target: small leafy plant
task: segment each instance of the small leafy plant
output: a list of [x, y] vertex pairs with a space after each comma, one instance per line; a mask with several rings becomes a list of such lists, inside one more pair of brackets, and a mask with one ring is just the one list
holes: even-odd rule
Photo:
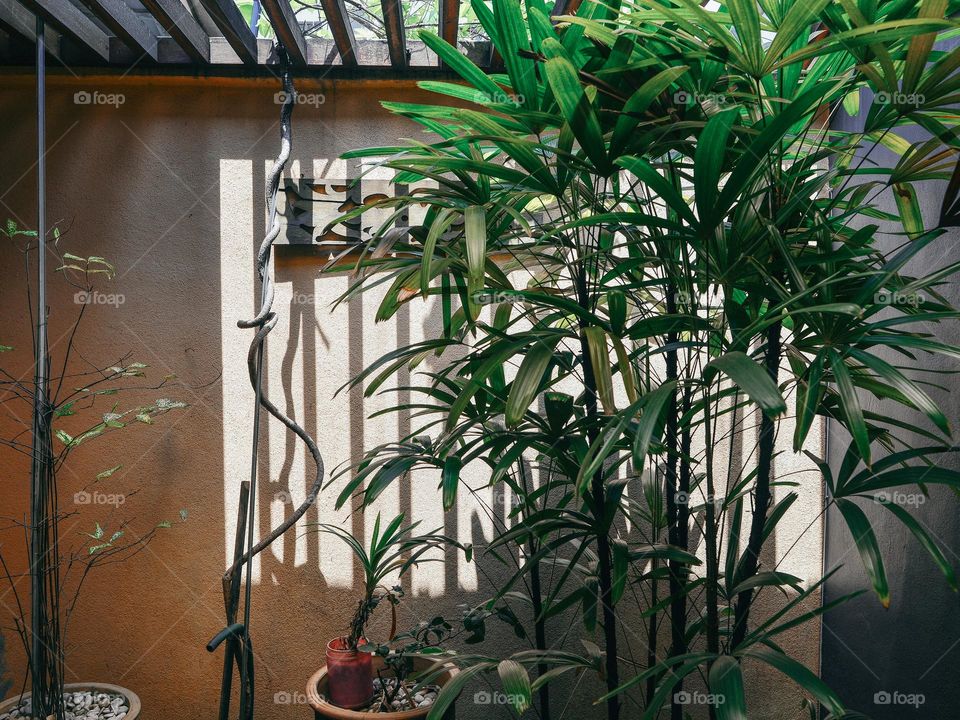
[[[30, 603], [22, 602], [17, 582], [20, 576], [12, 574], [0, 548], [0, 566], [14, 597], [13, 629], [22, 642], [28, 665], [21, 693], [26, 689], [29, 677], [34, 717], [63, 719], [65, 710], [62, 695], [67, 633], [87, 577], [95, 567], [116, 563], [136, 554], [152, 541], [158, 530], [172, 526], [164, 519], [145, 532], [131, 533], [127, 521], [110, 522], [105, 518], [96, 520], [91, 531], [79, 533], [80, 544], [61, 541], [60, 523], [78, 511], [66, 510], [57, 480], [72, 454], [83, 445], [107, 443], [106, 438], [137, 425], [152, 425], [161, 415], [187, 407], [186, 403], [164, 397], [147, 404], [124, 406], [115, 398], [126, 392], [156, 392], [175, 379], [171, 375], [152, 385], [144, 382], [148, 367], [125, 356], [106, 368], [89, 363], [76, 349], [91, 298], [100, 298], [97, 282], [114, 278], [115, 266], [100, 256], [83, 257], [58, 251], [62, 234], [54, 228], [51, 241], [44, 243], [44, 251], [56, 254], [61, 261], [56, 268], [59, 278], [76, 291], [74, 300], [79, 309], [69, 329], [64, 350], [55, 365], [49, 351], [36, 362], [45, 363], [51, 374], [42, 383], [35, 377], [32, 382], [11, 367], [0, 367], [0, 404], [8, 406], [11, 417], [33, 416], [33, 426], [24, 425], [11, 436], [0, 437], [0, 445], [7, 453], [23, 455], [31, 460], [31, 481], [42, 480], [41, 500], [31, 510], [29, 522], [19, 518], [6, 518], [9, 527], [22, 527], [28, 542], [31, 574], [41, 577], [47, 590], [40, 610], [47, 621], [40, 624], [43, 635], [36, 643], [31, 630]], [[75, 491], [72, 499], [75, 506], [98, 504], [112, 507], [111, 517], [129, 496], [100, 489], [123, 468], [117, 463], [99, 472]], [[30, 259], [40, 245], [36, 232], [20, 228], [9, 219], [0, 232], [9, 241], [20, 244], [29, 277]], [[0, 352], [23, 363], [15, 347], [1, 345]], [[39, 354], [35, 331], [33, 355]], [[181, 522], [188, 516], [185, 510], [180, 511]]]
[[366, 638], [366, 632], [373, 613], [382, 602], [386, 601], [391, 607], [391, 628], [388, 639], [392, 641], [397, 631], [397, 607], [404, 593], [400, 584], [388, 585], [392, 575], [398, 580], [412, 567], [422, 562], [429, 562], [434, 559], [422, 557], [428, 552], [445, 547], [453, 541], [441, 535], [434, 533], [419, 535], [412, 534], [420, 522], [404, 526], [404, 514], [399, 514], [381, 529], [381, 515], [377, 513], [369, 545], [365, 546], [348, 531], [337, 525], [320, 523], [315, 525], [318, 530], [333, 535], [341, 540], [351, 549], [363, 572], [363, 595], [358, 601], [345, 638], [347, 647], [355, 651]]

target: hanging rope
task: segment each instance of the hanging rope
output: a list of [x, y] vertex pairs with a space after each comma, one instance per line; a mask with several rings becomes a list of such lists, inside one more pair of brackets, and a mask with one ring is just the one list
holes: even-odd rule
[[[277, 201], [281, 178], [290, 156], [292, 143], [292, 114], [295, 101], [295, 92], [287, 54], [282, 44], [278, 45], [284, 95], [280, 116], [281, 148], [266, 181], [266, 200], [268, 208], [267, 230], [257, 254], [256, 267], [261, 286], [259, 310], [253, 319], [237, 321], [238, 328], [257, 329], [248, 350], [247, 360], [250, 383], [255, 393], [254, 421], [251, 454], [250, 481], [241, 488], [237, 546], [233, 563], [223, 576], [227, 625], [206, 647], [211, 652], [227, 639], [219, 719], [228, 720], [233, 662], [238, 661], [241, 682], [239, 720], [249, 720], [253, 717], [254, 671], [250, 624], [253, 558], [295, 525], [315, 502], [321, 487], [324, 469], [323, 461], [316, 443], [303, 427], [282, 412], [268, 397], [263, 388], [263, 363], [267, 338], [277, 323], [277, 314], [273, 311], [274, 291], [270, 265], [273, 244], [280, 234], [281, 226], [277, 210]], [[292, 432], [307, 446], [316, 467], [316, 475], [303, 503], [282, 523], [254, 546], [254, 531], [261, 409], [265, 410]], [[245, 579], [243, 622], [236, 622], [241, 578]]]

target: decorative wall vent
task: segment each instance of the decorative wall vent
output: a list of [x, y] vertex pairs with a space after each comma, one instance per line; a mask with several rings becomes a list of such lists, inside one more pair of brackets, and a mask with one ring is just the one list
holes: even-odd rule
[[[337, 217], [361, 205], [373, 205], [385, 198], [409, 192], [409, 186], [388, 180], [363, 177], [359, 179], [303, 178], [285, 181], [280, 206], [282, 229], [278, 244], [318, 246], [331, 252], [347, 249], [369, 239], [389, 216], [390, 210], [372, 208], [349, 221], [326, 228]], [[408, 222], [409, 218], [401, 218], [401, 223]]]

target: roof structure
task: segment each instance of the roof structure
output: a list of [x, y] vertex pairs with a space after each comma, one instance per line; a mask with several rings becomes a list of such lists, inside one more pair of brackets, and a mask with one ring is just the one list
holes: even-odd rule
[[[46, 45], [51, 65], [152, 74], [270, 74], [278, 61], [277, 45], [281, 41], [298, 74], [339, 77], [420, 76], [446, 72], [435, 55], [420, 41], [416, 32], [425, 27], [458, 46], [478, 66], [496, 70], [499, 61], [468, 3], [458, 0], [205, 0], [0, 0], [0, 66], [33, 66], [37, 14], [44, 19]], [[578, 0], [557, 0], [555, 14], [573, 11]]]

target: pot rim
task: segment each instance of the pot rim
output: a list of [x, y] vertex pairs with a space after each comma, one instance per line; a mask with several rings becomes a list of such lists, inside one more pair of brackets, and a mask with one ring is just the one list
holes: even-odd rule
[[[348, 655], [357, 655], [363, 653], [370, 655], [372, 655], [372, 653], [368, 651], [363, 651], [358, 648], [354, 649], [350, 649], [345, 647], [333, 647], [334, 643], [346, 644], [345, 640], [347, 636], [340, 636], [330, 639], [326, 646], [327, 653], [329, 653], [341, 656]], [[361, 638], [361, 644], [367, 641], [363, 638]]]
[[[319, 684], [327, 675], [327, 666], [323, 665], [310, 678], [307, 683], [306, 692], [308, 703], [315, 712], [330, 713], [332, 708], [340, 720], [368, 720], [372, 717], [371, 713], [343, 708], [332, 704], [320, 696], [318, 688]], [[425, 718], [431, 707], [426, 707], [390, 713], [376, 713], [376, 717], [384, 718], [384, 720], [419, 720]], [[447, 680], [440, 684], [442, 688], [454, 678], [460, 671], [454, 663], [447, 663], [445, 667], [449, 675]], [[432, 666], [434, 661], [429, 661]]]
[[[128, 710], [123, 720], [135, 720], [139, 715], [142, 708], [140, 698], [136, 693], [129, 689], [115, 684], [95, 682], [64, 683], [64, 691], [82, 691], [86, 690], [109, 693], [122, 696], [127, 700]], [[25, 698], [31, 697], [31, 691], [27, 691], [22, 694], [12, 696], [0, 702], [0, 713], [11, 709]]]

